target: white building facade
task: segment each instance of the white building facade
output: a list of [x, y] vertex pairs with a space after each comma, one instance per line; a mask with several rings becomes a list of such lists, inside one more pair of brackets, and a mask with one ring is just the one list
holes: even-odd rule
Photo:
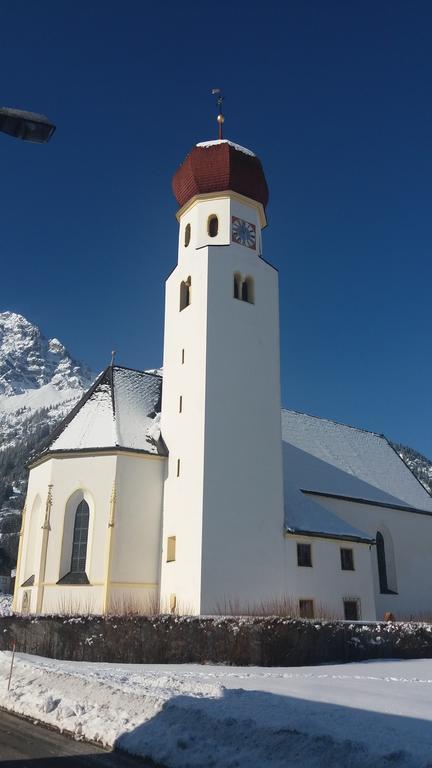
[[173, 188], [180, 206], [178, 262], [166, 283], [163, 379], [157, 374], [109, 366], [58, 430], [31, 467], [17, 569], [14, 610], [24, 613], [110, 613], [166, 611], [197, 614], [288, 611], [310, 618], [321, 615], [351, 619], [374, 619], [390, 611], [398, 618], [430, 612], [432, 584], [432, 499], [382, 436], [290, 411], [280, 411], [278, 272], [263, 258], [262, 231], [266, 225], [267, 186], [260, 162], [252, 152], [225, 140], [196, 145], [174, 176]]

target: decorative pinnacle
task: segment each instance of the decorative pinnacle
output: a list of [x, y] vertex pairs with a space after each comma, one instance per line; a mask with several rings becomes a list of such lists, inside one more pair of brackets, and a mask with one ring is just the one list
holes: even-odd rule
[[116, 352], [114, 349], [111, 354], [111, 362], [110, 364], [112, 368], [115, 364]]
[[221, 92], [221, 88], [213, 88], [211, 92], [216, 97], [216, 101], [218, 106], [218, 111], [217, 120], [219, 129], [218, 134], [219, 141], [223, 139], [223, 133], [222, 128], [225, 118], [222, 112], [222, 106], [224, 98]]

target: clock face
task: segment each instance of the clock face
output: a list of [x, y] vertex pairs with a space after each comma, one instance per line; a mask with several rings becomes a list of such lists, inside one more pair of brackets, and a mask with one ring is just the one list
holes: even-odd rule
[[255, 225], [232, 215], [232, 242], [242, 245], [255, 250], [256, 246], [256, 229]]

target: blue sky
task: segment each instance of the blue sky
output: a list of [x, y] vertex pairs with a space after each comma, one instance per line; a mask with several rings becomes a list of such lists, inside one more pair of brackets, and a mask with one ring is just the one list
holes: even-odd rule
[[171, 192], [171, 175], [195, 142], [216, 137], [215, 109], [209, 90], [216, 85], [225, 89], [226, 136], [258, 152], [270, 186], [269, 225], [264, 237], [264, 254], [280, 271], [283, 405], [373, 430], [410, 445], [432, 457], [431, 353], [432, 163], [432, 6], [429, 2], [305, 0], [290, 2], [147, 3], [140, 1], [0, 0], [1, 103], [46, 113], [58, 126], [51, 144], [37, 147], [0, 135], [1, 310], [14, 309], [39, 325], [47, 336], [58, 336], [75, 356], [99, 370], [109, 361], [112, 348], [116, 348], [119, 363], [140, 368], [160, 365], [162, 359], [164, 280], [175, 263], [177, 244], [176, 204]]

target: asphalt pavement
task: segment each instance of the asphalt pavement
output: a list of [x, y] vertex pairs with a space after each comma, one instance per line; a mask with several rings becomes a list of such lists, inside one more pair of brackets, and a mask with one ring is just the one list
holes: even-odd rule
[[151, 765], [149, 762], [131, 757], [119, 752], [109, 752], [99, 747], [80, 741], [76, 741], [55, 731], [28, 721], [0, 710], [0, 768], [137, 768]]

